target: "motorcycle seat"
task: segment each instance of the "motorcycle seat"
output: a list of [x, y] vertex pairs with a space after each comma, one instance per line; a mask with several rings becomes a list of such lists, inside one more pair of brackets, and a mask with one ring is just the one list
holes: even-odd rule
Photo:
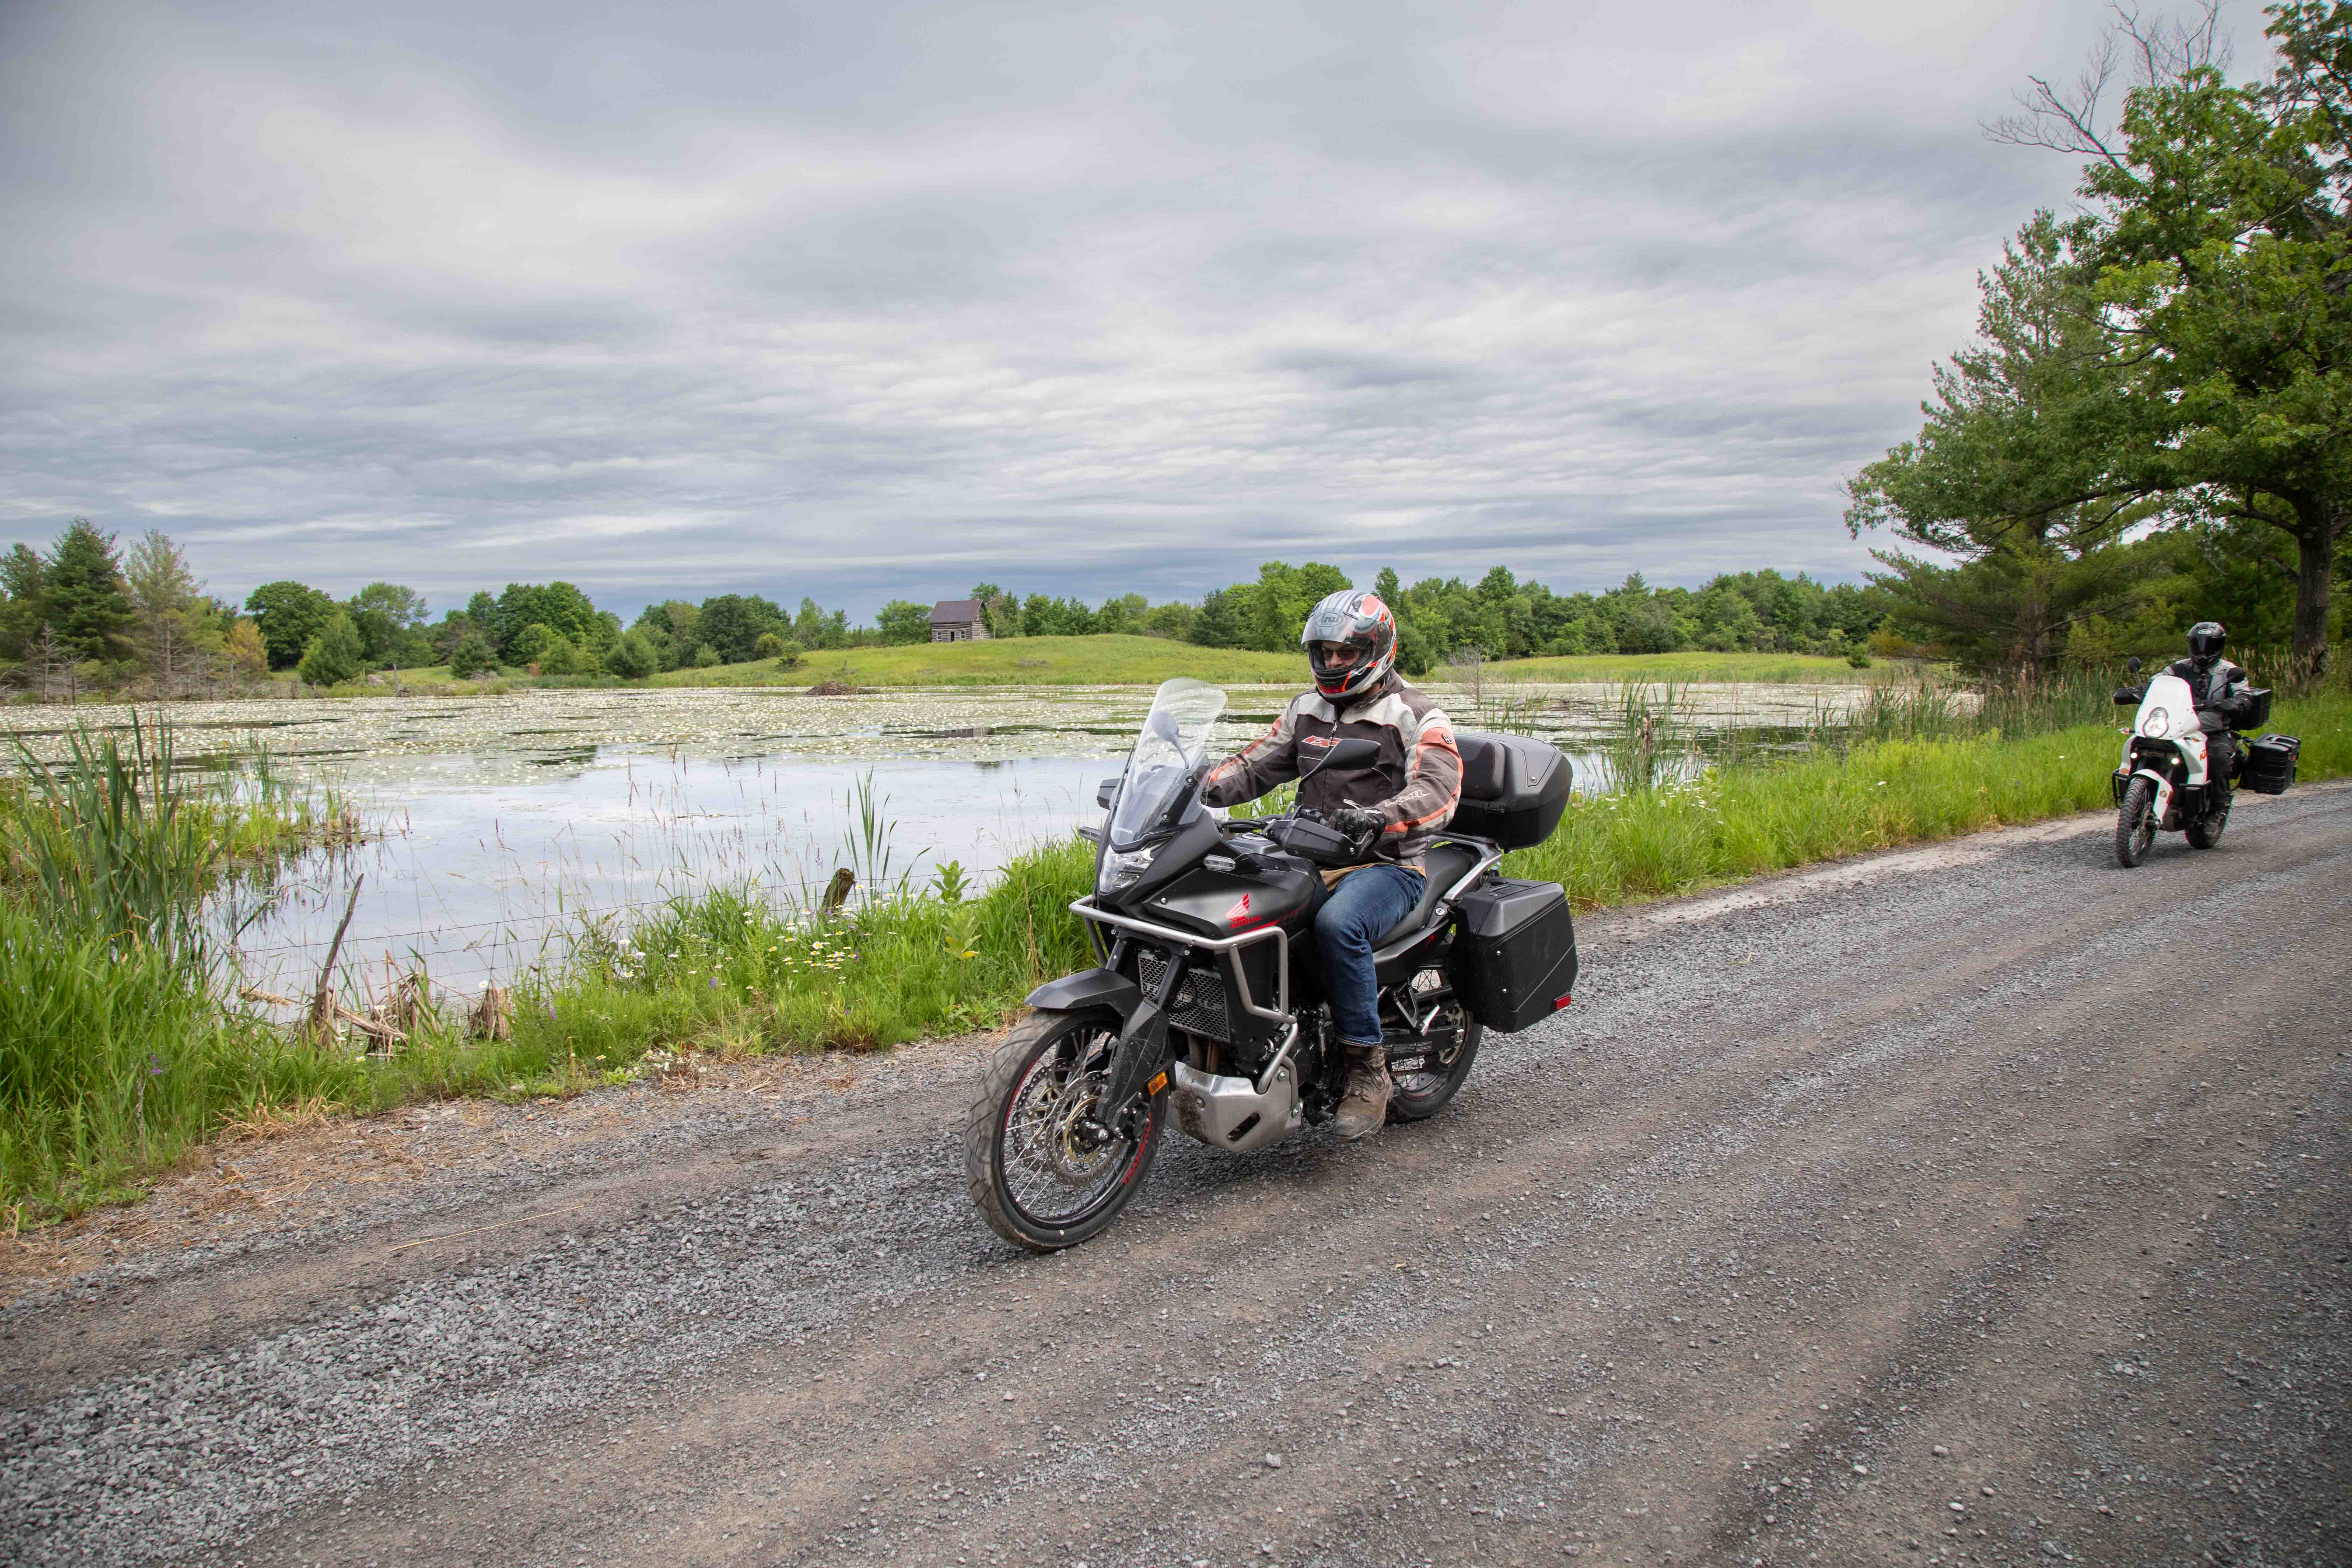
[[1478, 851], [1464, 845], [1442, 842], [1432, 846], [1424, 856], [1424, 886], [1416, 906], [1373, 943], [1376, 952], [1424, 929], [1431, 923], [1440, 900], [1480, 859]]

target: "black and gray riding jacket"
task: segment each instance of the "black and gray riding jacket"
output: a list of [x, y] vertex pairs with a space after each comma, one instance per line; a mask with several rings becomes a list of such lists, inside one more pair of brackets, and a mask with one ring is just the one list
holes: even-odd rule
[[2243, 668], [2225, 658], [2214, 658], [2207, 668], [2199, 668], [2199, 661], [2192, 657], [2178, 659], [2166, 671], [2189, 684], [2200, 722], [2200, 729], [2209, 733], [2227, 731], [2240, 714], [2249, 678]]
[[1449, 719], [1429, 698], [1391, 672], [1381, 685], [1342, 709], [1311, 689], [1292, 700], [1265, 735], [1212, 769], [1201, 793], [1204, 804], [1224, 807], [1255, 798], [1298, 776], [1318, 751], [1344, 739], [1370, 739], [1380, 749], [1375, 761], [1361, 769], [1319, 769], [1301, 785], [1299, 805], [1328, 816], [1346, 805], [1379, 814], [1384, 824], [1370, 854], [1375, 858], [1419, 869], [1432, 837], [1450, 819], [1460, 799], [1461, 761]]

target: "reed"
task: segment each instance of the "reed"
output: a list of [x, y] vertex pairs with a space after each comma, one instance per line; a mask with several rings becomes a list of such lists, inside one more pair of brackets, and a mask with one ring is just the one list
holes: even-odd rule
[[17, 772], [0, 780], [0, 887], [53, 930], [99, 935], [117, 947], [152, 946], [194, 954], [205, 945], [199, 918], [204, 899], [227, 872], [266, 869], [278, 857], [309, 842], [352, 829], [352, 813], [330, 795], [299, 794], [284, 784], [259, 747], [202, 773], [183, 766], [171, 726], [133, 717], [127, 735], [79, 727], [65, 733], [63, 760], [44, 763], [13, 735]]
[[39, 1212], [68, 1212], [131, 1189], [139, 1172], [167, 1164], [236, 1109], [319, 1088], [337, 1076], [334, 1065], [288, 1049], [273, 1030], [227, 1006], [218, 992], [204, 900], [233, 875], [264, 877], [279, 855], [349, 826], [349, 812], [337, 801], [289, 789], [259, 753], [205, 773], [184, 767], [170, 725], [135, 719], [127, 733], [69, 731], [61, 761], [45, 763], [16, 742], [17, 772], [0, 779], [0, 1194], [35, 1200]]

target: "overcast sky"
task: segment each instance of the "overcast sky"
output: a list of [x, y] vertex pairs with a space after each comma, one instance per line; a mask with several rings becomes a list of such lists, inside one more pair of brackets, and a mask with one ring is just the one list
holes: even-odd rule
[[[129, 538], [162, 527], [224, 595], [290, 575], [342, 595], [385, 577], [451, 608], [474, 588], [565, 577], [626, 616], [647, 600], [746, 590], [870, 613], [886, 598], [958, 595], [983, 577], [1024, 591], [1194, 597], [1274, 558], [1472, 577], [1498, 561], [1563, 591], [1766, 565], [1852, 579], [1869, 563], [1841, 526], [1841, 479], [1916, 428], [1930, 366], [1969, 334], [1977, 272], [2036, 205], [2068, 201], [2071, 162], [1987, 142], [1978, 130], [2029, 72], [2072, 72], [2103, 22], [2089, 0], [1970, 4], [1231, 4], [517, 3], [117, 5], [4, 0], [0, 26], [0, 540], [47, 543], [76, 512]], [[2240, 63], [2259, 59], [2259, 13], [2244, 6]]]

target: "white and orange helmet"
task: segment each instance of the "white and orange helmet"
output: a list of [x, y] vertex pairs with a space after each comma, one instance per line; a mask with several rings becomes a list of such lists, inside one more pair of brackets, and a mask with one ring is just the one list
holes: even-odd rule
[[[1344, 590], [1327, 595], [1317, 604], [1307, 617], [1301, 635], [1318, 693], [1327, 699], [1339, 700], [1361, 695], [1382, 683], [1394, 665], [1397, 637], [1394, 615], [1376, 594], [1360, 590]], [[1354, 649], [1354, 656], [1344, 664], [1327, 660], [1320, 647], [1326, 644], [1340, 644]]]

